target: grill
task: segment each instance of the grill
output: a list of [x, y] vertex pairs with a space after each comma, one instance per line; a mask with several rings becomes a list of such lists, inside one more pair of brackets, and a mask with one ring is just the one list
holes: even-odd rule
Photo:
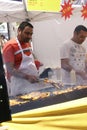
[[[69, 101], [77, 99], [84, 97], [86, 97], [87, 95], [87, 86], [65, 86], [61, 88], [57, 88], [52, 86], [44, 89], [38, 90], [40, 91], [30, 93], [28, 94], [16, 96], [14, 99], [14, 97], [10, 97], [10, 101], [11, 111], [13, 113], [21, 112], [24, 111], [38, 108], [51, 105], [60, 103]], [[13, 105], [11, 104], [13, 100], [13, 103], [14, 101]], [[42, 98], [41, 96], [42, 94]]]

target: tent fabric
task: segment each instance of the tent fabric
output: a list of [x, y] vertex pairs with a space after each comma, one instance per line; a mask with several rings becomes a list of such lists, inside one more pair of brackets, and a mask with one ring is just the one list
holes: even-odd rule
[[[56, 18], [61, 18], [60, 12], [52, 12], [36, 11], [27, 11], [26, 6], [25, 0], [20, 1], [18, 2], [19, 1], [14, 1], [0, 0], [0, 22], [18, 22], [16, 21], [20, 22], [26, 19], [29, 19], [31, 21], [39, 21], [51, 19]], [[79, 11], [80, 9], [81, 11], [81, 6], [77, 8], [76, 6], [74, 10], [73, 13], [78, 13]]]
[[25, 19], [26, 13], [25, 15], [24, 7], [22, 2], [10, 1], [6, 1], [0, 0], [0, 22], [10, 22], [17, 21]]
[[71, 129], [78, 130], [87, 130], [87, 98], [86, 96], [85, 98], [83, 98], [67, 102], [62, 103], [49, 106], [44, 107], [31, 110], [18, 113], [12, 115], [12, 121], [6, 122], [4, 122], [0, 125], [5, 126], [9, 127], [8, 128], [8, 130], [20, 130], [24, 129], [29, 130], [36, 130], [34, 129], [41, 130], [39, 129], [44, 130], [44, 129], [46, 130], [50, 129], [51, 130], [73, 130]]

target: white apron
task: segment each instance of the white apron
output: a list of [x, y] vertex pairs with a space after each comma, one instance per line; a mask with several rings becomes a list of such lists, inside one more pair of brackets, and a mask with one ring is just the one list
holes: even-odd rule
[[[16, 95], [28, 93], [34, 91], [41, 89], [41, 87], [44, 88], [42, 87], [46, 87], [41, 85], [41, 83], [30, 83], [28, 80], [21, 78], [13, 76], [11, 78], [11, 85], [10, 83], [11, 88], [11, 92], [10, 96], [16, 96]], [[18, 40], [17, 41], [17, 42], [22, 54], [22, 61], [20, 66], [19, 69], [21, 72], [26, 73], [30, 75], [40, 76], [39, 75], [37, 69], [34, 63], [34, 60], [32, 54], [28, 56], [24, 54], [20, 44]]]

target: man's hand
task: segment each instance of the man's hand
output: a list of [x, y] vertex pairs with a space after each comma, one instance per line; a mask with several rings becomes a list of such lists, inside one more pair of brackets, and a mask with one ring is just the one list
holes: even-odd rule
[[28, 75], [25, 77], [30, 83], [34, 83], [39, 81], [39, 78], [33, 75]]
[[65, 70], [69, 72], [74, 68], [69, 64], [69, 59], [61, 59], [61, 67]]
[[76, 74], [81, 76], [83, 79], [83, 80], [87, 80], [87, 73], [83, 71], [79, 71], [81, 72], [76, 72]]

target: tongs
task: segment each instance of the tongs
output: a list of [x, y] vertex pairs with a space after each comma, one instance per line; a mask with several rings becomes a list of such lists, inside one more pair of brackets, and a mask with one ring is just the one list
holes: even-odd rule
[[41, 80], [45, 82], [45, 83], [49, 83], [53, 86], [59, 89], [61, 87], [63, 87], [63, 83], [61, 82], [57, 82], [50, 80], [47, 78]]
[[59, 88], [63, 87], [63, 83], [61, 82], [59, 82], [51, 81], [51, 84], [55, 87], [59, 89]]

